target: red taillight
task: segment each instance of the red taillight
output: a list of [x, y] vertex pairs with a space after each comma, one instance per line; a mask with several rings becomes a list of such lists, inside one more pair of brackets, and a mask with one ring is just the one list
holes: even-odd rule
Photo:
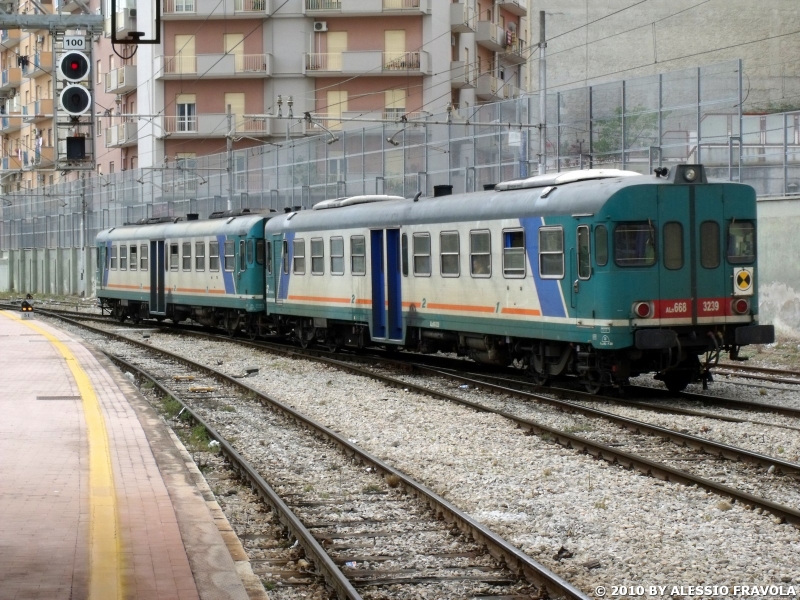
[[634, 314], [639, 318], [648, 318], [652, 316], [652, 308], [650, 303], [646, 302], [638, 302], [633, 305]]
[[732, 302], [732, 308], [733, 312], [740, 315], [745, 314], [749, 311], [750, 306], [748, 300], [744, 299], [737, 299]]

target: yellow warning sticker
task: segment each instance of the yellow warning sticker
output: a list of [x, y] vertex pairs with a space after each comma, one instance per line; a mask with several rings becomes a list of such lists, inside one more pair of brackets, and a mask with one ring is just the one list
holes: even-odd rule
[[733, 269], [734, 289], [734, 295], [752, 295], [754, 280], [752, 267], [738, 267]]

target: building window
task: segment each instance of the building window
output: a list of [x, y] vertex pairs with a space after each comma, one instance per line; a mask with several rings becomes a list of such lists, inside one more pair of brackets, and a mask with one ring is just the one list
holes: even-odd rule
[[234, 271], [235, 267], [235, 245], [234, 241], [224, 241], [224, 270], [228, 272]]
[[191, 252], [191, 242], [184, 242], [182, 245], [182, 271], [191, 271], [191, 261], [192, 257]]
[[491, 235], [489, 231], [484, 230], [482, 231], [470, 231], [470, 269], [472, 277], [491, 277]]
[[559, 279], [564, 277], [563, 231], [561, 227], [543, 227], [539, 229], [539, 266], [540, 276], [544, 279]]
[[444, 277], [458, 277], [460, 273], [460, 249], [459, 236], [458, 232], [442, 232], [440, 235], [440, 263], [441, 275]]
[[305, 273], [305, 244], [304, 239], [295, 239], [293, 242], [293, 273], [301, 275]]
[[507, 278], [525, 278], [525, 253], [524, 230], [514, 230], [512, 231], [503, 231], [503, 275]]
[[195, 242], [195, 271], [205, 271], [205, 242]]
[[414, 276], [431, 276], [431, 246], [430, 235], [427, 233], [417, 233], [412, 235], [413, 263]]
[[182, 94], [177, 97], [176, 102], [176, 131], [181, 132], [192, 132], [197, 130], [196, 102], [196, 98], [194, 94]]
[[331, 268], [331, 275], [344, 275], [344, 246], [343, 237], [331, 237], [330, 242]]
[[219, 241], [209, 241], [209, 271], [218, 272], [219, 270]]
[[366, 271], [366, 263], [365, 240], [365, 236], [351, 236], [351, 271], [353, 275], [365, 275]]

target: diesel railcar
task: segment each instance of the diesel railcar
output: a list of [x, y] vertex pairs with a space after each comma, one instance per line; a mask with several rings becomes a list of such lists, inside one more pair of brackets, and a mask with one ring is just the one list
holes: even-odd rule
[[265, 257], [264, 226], [269, 214], [248, 214], [237, 211], [221, 213], [208, 220], [169, 220], [159, 223], [128, 225], [101, 231], [96, 238], [97, 266], [97, 294], [100, 305], [120, 320], [145, 318], [170, 319], [175, 323], [190, 319], [205, 325], [223, 328], [232, 333], [243, 330], [253, 335], [258, 333], [259, 322], [265, 320]]
[[317, 343], [333, 347], [379, 345], [425, 352], [455, 352], [481, 362], [526, 367], [538, 382], [573, 374], [589, 389], [622, 385], [632, 376], [653, 371], [673, 391], [706, 377], [708, 362], [725, 350], [735, 359], [741, 346], [774, 341], [773, 327], [758, 323], [756, 284], [756, 206], [754, 189], [737, 183], [708, 181], [702, 165], [677, 165], [648, 176], [626, 171], [596, 169], [553, 174], [502, 183], [490, 191], [419, 199], [367, 196], [325, 201], [311, 209], [276, 216], [264, 224], [266, 311], [271, 326], [304, 344]]

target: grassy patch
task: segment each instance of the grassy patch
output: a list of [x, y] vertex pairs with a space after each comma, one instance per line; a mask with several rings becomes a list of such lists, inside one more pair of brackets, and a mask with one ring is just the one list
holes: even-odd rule
[[183, 407], [179, 401], [169, 395], [168, 397], [162, 398], [162, 408], [166, 414], [167, 414], [171, 417], [175, 417], [179, 413]]

